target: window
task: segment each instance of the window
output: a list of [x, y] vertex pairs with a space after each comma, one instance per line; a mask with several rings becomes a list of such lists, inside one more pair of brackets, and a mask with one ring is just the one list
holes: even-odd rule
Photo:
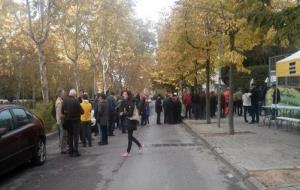
[[11, 113], [7, 110], [0, 112], [0, 128], [7, 128], [5, 129], [9, 130], [13, 129], [13, 121]]
[[30, 122], [27, 116], [27, 115], [23, 109], [15, 108], [17, 109], [12, 109], [12, 111], [15, 117], [16, 121], [16, 128], [18, 128], [28, 124]]
[[31, 112], [30, 114], [30, 112], [26, 110], [25, 113], [26, 111], [27, 117], [31, 123], [32, 119], [33, 121], [33, 116]]

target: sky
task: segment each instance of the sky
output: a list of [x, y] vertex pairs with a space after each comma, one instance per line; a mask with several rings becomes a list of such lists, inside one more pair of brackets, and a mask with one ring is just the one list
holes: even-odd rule
[[149, 20], [155, 23], [157, 23], [158, 22], [162, 12], [166, 12], [170, 11], [170, 7], [174, 4], [176, 0], [136, 0], [136, 13], [138, 17], [144, 20]]

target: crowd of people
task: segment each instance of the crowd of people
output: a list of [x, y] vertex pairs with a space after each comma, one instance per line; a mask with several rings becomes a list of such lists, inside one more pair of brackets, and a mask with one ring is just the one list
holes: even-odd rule
[[[72, 88], [66, 96], [63, 89], [58, 89], [55, 104], [55, 118], [59, 133], [60, 150], [62, 154], [68, 153], [73, 157], [80, 156], [78, 149], [79, 141], [83, 147], [93, 147], [92, 140], [93, 140], [92, 133], [98, 136], [98, 145], [104, 146], [109, 144], [109, 138], [115, 136], [114, 129], [120, 129], [123, 134], [128, 133], [128, 143], [127, 150], [121, 156], [129, 156], [131, 150], [132, 142], [136, 143], [141, 153], [143, 146], [132, 134], [137, 128], [138, 122], [143, 126], [149, 126], [150, 104], [149, 92], [145, 89], [141, 97], [138, 93], [135, 97], [131, 92], [126, 90], [121, 93], [120, 96], [116, 96], [113, 92], [99, 93], [92, 100], [82, 89], [77, 97], [77, 91]], [[167, 93], [164, 97], [157, 95], [155, 102], [156, 124], [161, 125], [161, 118], [162, 112], [164, 117], [164, 124], [177, 124], [182, 122], [182, 118], [189, 119], [206, 119], [206, 95], [204, 91], [196, 91], [184, 90], [181, 100], [177, 93]], [[243, 91], [239, 89], [233, 94], [234, 106], [234, 113], [240, 116], [244, 115], [244, 121], [251, 123], [258, 123], [260, 114], [265, 101], [266, 90], [260, 86], [252, 85], [252, 87]], [[221, 116], [225, 118], [229, 111], [229, 89], [225, 89], [221, 95]], [[218, 97], [215, 92], [211, 92], [210, 97], [210, 103], [211, 117], [215, 117], [217, 111]], [[280, 92], [274, 85], [273, 96], [273, 104], [278, 104], [280, 101]], [[276, 117], [276, 110], [273, 110], [272, 116]], [[251, 121], [248, 121], [248, 115], [251, 115]], [[184, 107], [185, 112], [182, 117], [182, 111]], [[92, 124], [93, 117], [95, 121], [93, 126]]]
[[[88, 94], [81, 90], [78, 97], [75, 89], [71, 89], [68, 95], [65, 95], [65, 91], [62, 89], [58, 89], [57, 94], [57, 98], [55, 102], [55, 118], [59, 133], [59, 145], [61, 154], [68, 154], [72, 157], [80, 156], [78, 147], [81, 142], [82, 147], [89, 147], [93, 146], [92, 141], [93, 140], [92, 133], [93, 131], [98, 137], [98, 145], [104, 146], [109, 144], [108, 138], [115, 136], [114, 131], [117, 127], [124, 133], [128, 133], [128, 145], [126, 151], [120, 155], [126, 157], [130, 155], [132, 142], [136, 143], [139, 149], [139, 152], [142, 152], [143, 146], [133, 135], [133, 133], [137, 128], [139, 122], [139, 118], [141, 118], [141, 124], [144, 125], [149, 122], [149, 116], [150, 108], [147, 93], [140, 99], [138, 94], [135, 98], [129, 90], [122, 91], [120, 96], [116, 97], [113, 92], [99, 93], [93, 100], [89, 99]], [[92, 125], [92, 120], [94, 117], [96, 121], [94, 127]]]

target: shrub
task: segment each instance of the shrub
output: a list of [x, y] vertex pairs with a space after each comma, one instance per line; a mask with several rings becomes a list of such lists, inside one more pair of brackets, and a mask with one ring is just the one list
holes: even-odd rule
[[37, 116], [42, 119], [45, 125], [47, 132], [49, 132], [53, 131], [54, 126], [55, 122], [54, 118], [52, 117], [51, 112], [53, 105], [53, 103], [52, 102], [48, 103], [38, 102], [40, 103], [37, 103], [34, 111]]

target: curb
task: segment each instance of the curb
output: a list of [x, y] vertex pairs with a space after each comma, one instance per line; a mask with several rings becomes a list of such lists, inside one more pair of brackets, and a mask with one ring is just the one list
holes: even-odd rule
[[47, 139], [48, 138], [51, 138], [52, 137], [58, 133], [57, 129], [56, 131], [46, 134]]
[[211, 150], [213, 154], [229, 167], [229, 168], [233, 170], [236, 175], [242, 179], [246, 186], [247, 186], [251, 189], [256, 190], [266, 190], [268, 189], [255, 178], [249, 175], [249, 172], [245, 169], [233, 163], [233, 162], [231, 159], [224, 155], [223, 151], [221, 151], [216, 147], [212, 146], [205, 138], [195, 132], [189, 124], [184, 121], [183, 122], [184, 126], [186, 130], [187, 130], [195, 136], [202, 140], [207, 147]]

